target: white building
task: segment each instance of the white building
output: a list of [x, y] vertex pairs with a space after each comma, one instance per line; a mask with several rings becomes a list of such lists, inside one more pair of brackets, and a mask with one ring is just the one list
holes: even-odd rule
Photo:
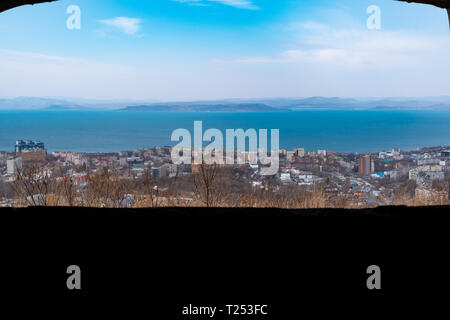
[[434, 180], [443, 180], [445, 176], [445, 174], [443, 170], [443, 167], [439, 165], [428, 165], [424, 166], [421, 166], [410, 170], [409, 173], [409, 179], [411, 180], [415, 180], [416, 182], [421, 178], [425, 178], [431, 181]]
[[327, 151], [325, 150], [318, 150], [317, 153], [319, 156], [326, 157], [327, 153]]
[[161, 176], [174, 176], [177, 174], [178, 170], [178, 165], [174, 164], [170, 164], [166, 163], [161, 166]]
[[286, 157], [287, 161], [292, 162], [294, 158], [295, 153], [292, 151], [288, 151], [286, 155]]
[[417, 164], [418, 166], [431, 165], [439, 165], [440, 163], [440, 159], [436, 158], [431, 158], [427, 159], [419, 159], [417, 160]]
[[17, 171], [22, 169], [22, 158], [20, 157], [16, 157], [18, 158], [11, 158], [7, 160], [7, 174], [11, 175], [15, 175], [17, 172]]
[[291, 182], [291, 178], [290, 173], [281, 173], [280, 178], [281, 182], [287, 183], [285, 182]]
[[313, 182], [314, 178], [312, 174], [308, 174], [300, 173], [298, 177], [300, 182], [311, 183]]
[[128, 162], [127, 161], [127, 157], [119, 157], [119, 165], [123, 167], [127, 166]]

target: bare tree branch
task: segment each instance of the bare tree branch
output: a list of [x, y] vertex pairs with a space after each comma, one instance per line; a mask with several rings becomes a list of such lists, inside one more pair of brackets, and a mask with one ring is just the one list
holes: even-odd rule
[[0, 12], [1, 12], [17, 7], [24, 5], [32, 5], [40, 3], [58, 1], [56, 0], [2, 0], [0, 4]]

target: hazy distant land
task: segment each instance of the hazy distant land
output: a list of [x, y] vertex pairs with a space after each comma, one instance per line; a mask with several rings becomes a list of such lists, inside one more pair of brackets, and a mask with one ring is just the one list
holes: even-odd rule
[[0, 110], [31, 110], [64, 111], [114, 110], [123, 111], [144, 111], [163, 112], [172, 111], [195, 112], [270, 112], [309, 109], [346, 110], [428, 110], [450, 109], [450, 96], [442, 97], [404, 98], [331, 98], [326, 97], [292, 98], [243, 99], [234, 99], [202, 101], [161, 102], [151, 101], [116, 100], [98, 100], [80, 99], [23, 97], [0, 99]]
[[210, 105], [206, 104], [164, 104], [160, 105], [158, 104], [152, 105], [130, 106], [120, 110], [122, 111], [174, 111], [197, 112], [265, 112], [284, 111], [288, 111], [288, 109], [284, 109], [271, 107], [267, 105], [263, 104], [241, 103], [243, 104], [214, 104]]

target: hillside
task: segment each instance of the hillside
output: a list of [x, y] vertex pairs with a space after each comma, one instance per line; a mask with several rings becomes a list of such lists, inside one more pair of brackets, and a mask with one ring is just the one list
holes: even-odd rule
[[262, 104], [249, 103], [245, 104], [211, 104], [213, 105], [205, 104], [160, 104], [150, 105], [130, 106], [120, 110], [122, 111], [173, 111], [196, 112], [272, 112], [281, 110]]

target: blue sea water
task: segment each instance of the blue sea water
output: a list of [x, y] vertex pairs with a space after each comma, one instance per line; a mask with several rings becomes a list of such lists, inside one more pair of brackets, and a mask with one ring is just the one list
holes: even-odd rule
[[225, 134], [225, 129], [280, 129], [280, 147], [286, 149], [301, 147], [310, 150], [324, 149], [342, 152], [372, 152], [390, 149], [394, 147], [409, 150], [427, 146], [450, 145], [450, 110], [405, 110], [397, 111], [375, 110], [304, 110], [297, 111], [262, 113], [201, 113], [179, 112], [134, 112], [112, 111], [0, 111], [0, 150], [13, 151], [16, 139], [34, 139], [43, 141], [50, 152], [55, 151], [100, 152], [113, 152], [138, 149], [157, 146], [174, 145], [170, 140], [172, 131], [178, 128], [185, 128], [193, 132], [193, 124], [195, 120], [203, 120], [203, 129], [218, 128]]

